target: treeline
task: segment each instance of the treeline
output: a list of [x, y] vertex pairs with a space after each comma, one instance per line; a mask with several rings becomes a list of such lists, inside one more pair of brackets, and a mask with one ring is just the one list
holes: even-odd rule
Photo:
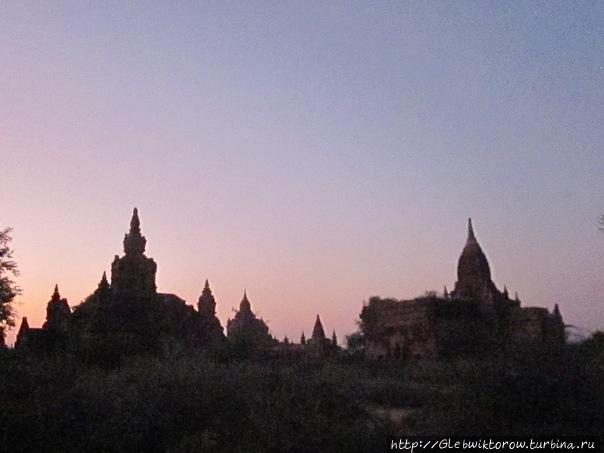
[[600, 435], [604, 430], [604, 334], [599, 334], [580, 344], [567, 346], [564, 354], [556, 356], [533, 352], [505, 358], [477, 357], [435, 362], [369, 364], [359, 360], [359, 354], [345, 354], [326, 360], [306, 359], [242, 359], [223, 354], [211, 356], [173, 348], [156, 355], [127, 356], [117, 365], [84, 361], [72, 353], [27, 354], [5, 349], [0, 352], [0, 445], [12, 452], [244, 452], [364, 452], [381, 451], [390, 435], [410, 434], [467, 435]]
[[11, 451], [78, 452], [223, 452], [369, 451], [387, 435], [384, 426], [370, 416], [360, 395], [358, 370], [334, 364], [306, 363], [296, 364], [232, 360], [223, 363], [203, 356], [180, 355], [136, 358], [112, 370], [83, 365], [69, 356], [34, 357], [4, 351], [0, 374], [0, 445], [11, 446]]

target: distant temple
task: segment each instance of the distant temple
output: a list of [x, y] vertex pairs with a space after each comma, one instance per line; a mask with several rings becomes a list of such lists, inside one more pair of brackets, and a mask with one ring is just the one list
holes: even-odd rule
[[[168, 293], [158, 293], [155, 280], [157, 269], [155, 261], [145, 255], [146, 239], [141, 232], [138, 211], [135, 207], [130, 224], [130, 228], [123, 241], [124, 255], [115, 257], [111, 266], [111, 284], [104, 272], [95, 291], [72, 311], [66, 299], [61, 297], [57, 285], [47, 305], [47, 318], [42, 328], [30, 328], [27, 318], [23, 317], [15, 345], [20, 350], [46, 351], [92, 341], [92, 348], [106, 349], [108, 340], [115, 342], [119, 352], [131, 350], [137, 352], [161, 348], [169, 338], [178, 340], [187, 347], [201, 348], [228, 343], [248, 353], [257, 353], [291, 346], [289, 340], [280, 343], [270, 334], [268, 325], [253, 313], [251, 305], [245, 292], [237, 313], [227, 323], [227, 337], [216, 313], [216, 301], [207, 279], [197, 303], [197, 310], [176, 295]], [[316, 326], [312, 341], [303, 349], [314, 354], [323, 350], [323, 329]]]
[[[216, 301], [207, 279], [195, 308], [174, 294], [157, 292], [156, 281], [157, 263], [145, 255], [146, 239], [141, 232], [138, 211], [135, 207], [130, 224], [130, 228], [123, 241], [124, 256], [115, 256], [111, 268], [111, 283], [104, 272], [95, 291], [72, 310], [56, 285], [47, 306], [47, 318], [42, 328], [32, 328], [24, 316], [14, 348], [22, 350], [45, 351], [68, 348], [80, 348], [98, 355], [134, 354], [170, 348], [175, 340], [188, 348], [202, 348], [226, 345], [245, 355], [266, 353], [278, 356], [295, 357], [301, 356], [326, 357], [339, 351], [335, 330], [331, 339], [327, 338], [320, 317], [316, 317], [311, 337], [307, 339], [303, 331], [298, 345], [286, 338], [281, 343], [273, 337], [266, 322], [254, 313], [246, 291], [233, 318], [227, 321], [226, 334], [216, 314]], [[458, 279], [450, 294], [445, 287], [442, 296], [432, 293], [410, 300], [371, 298], [360, 314], [367, 358], [436, 358], [461, 354], [511, 350], [526, 347], [558, 348], [565, 343], [564, 324], [557, 304], [552, 313], [544, 308], [534, 307], [522, 308], [518, 296], [510, 298], [506, 287], [500, 292], [491, 278], [489, 263], [477, 240], [470, 219], [467, 240], [458, 263]]]
[[489, 263], [476, 238], [470, 218], [468, 225], [468, 234], [466, 243], [459, 259], [457, 272], [458, 278], [453, 291], [449, 294], [445, 286], [442, 297], [432, 293], [410, 300], [383, 299], [373, 296], [360, 314], [362, 330], [366, 339], [366, 356], [370, 359], [392, 358], [399, 359], [422, 358], [436, 358], [456, 355], [530, 348], [559, 348], [565, 342], [564, 325], [558, 306], [551, 313], [544, 307], [522, 307], [517, 295], [514, 299], [510, 299], [507, 288], [500, 292], [492, 280]]
[[276, 342], [269, 332], [269, 328], [263, 320], [255, 315], [251, 309], [251, 305], [247, 297], [247, 293], [244, 291], [243, 299], [240, 303], [239, 309], [236, 313], [233, 319], [227, 321], [227, 338], [238, 347], [242, 347], [245, 351], [256, 350], [259, 348], [264, 348]]

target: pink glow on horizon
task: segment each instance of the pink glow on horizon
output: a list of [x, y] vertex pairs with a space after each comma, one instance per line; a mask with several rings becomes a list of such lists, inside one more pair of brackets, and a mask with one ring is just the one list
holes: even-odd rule
[[465, 240], [465, 219], [472, 216], [476, 234], [488, 258], [496, 285], [519, 293], [524, 306], [560, 306], [565, 322], [590, 330], [604, 328], [603, 299], [604, 234], [597, 229], [597, 218], [604, 213], [604, 128], [600, 127], [604, 104], [603, 35], [604, 2], [581, 6], [551, 2], [538, 9], [519, 3], [355, 2], [338, 3], [310, 1], [267, 6], [261, 2], [173, 4], [169, 2], [90, 4], [7, 2], [2, 5], [0, 51], [6, 63], [0, 71], [0, 162], [3, 171], [0, 228], [13, 226], [15, 257], [21, 271], [18, 313], [40, 327], [55, 282], [72, 307], [89, 296], [121, 247], [133, 206], [139, 206], [148, 255], [158, 263], [158, 291], [175, 293], [194, 306], [208, 277], [223, 327], [247, 288], [253, 310], [266, 319], [274, 335], [294, 339], [310, 331], [318, 313], [328, 334], [335, 328], [340, 339], [355, 329], [363, 301], [373, 295], [408, 298], [454, 285], [457, 261]]

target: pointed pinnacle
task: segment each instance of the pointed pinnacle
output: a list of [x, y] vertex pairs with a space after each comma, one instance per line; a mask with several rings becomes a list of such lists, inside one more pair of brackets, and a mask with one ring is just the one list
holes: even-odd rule
[[133, 232], [140, 232], [140, 220], [138, 214], [138, 210], [136, 207], [133, 209], [133, 213], [132, 218], [130, 224], [130, 231]]
[[58, 284], [55, 284], [55, 287], [52, 295], [51, 300], [58, 300], [60, 299], [60, 295], [59, 291]]
[[472, 219], [470, 218], [468, 218], [468, 236], [467, 241], [469, 242], [474, 241], [475, 243], [476, 239], [472, 224]]

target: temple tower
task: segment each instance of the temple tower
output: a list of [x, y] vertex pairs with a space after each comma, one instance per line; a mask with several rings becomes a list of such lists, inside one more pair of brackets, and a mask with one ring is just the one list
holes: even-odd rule
[[209, 282], [206, 278], [204, 287], [201, 295], [198, 300], [198, 309], [199, 313], [205, 316], [215, 316], [216, 312], [216, 302], [209, 285]]
[[317, 342], [321, 342], [325, 340], [326, 338], [325, 334], [319, 315], [317, 314], [315, 322], [313, 329], [311, 340]]
[[458, 262], [457, 273], [458, 279], [455, 284], [455, 288], [451, 295], [456, 298], [474, 300], [487, 305], [493, 305], [501, 296], [495, 285], [491, 279], [491, 270], [487, 259], [481, 247], [476, 238], [473, 228], [471, 219], [468, 219], [468, 234], [466, 243]]
[[265, 322], [254, 314], [251, 308], [251, 305], [247, 297], [247, 294], [244, 290], [244, 295], [239, 307], [239, 310], [233, 318], [227, 322], [227, 334], [228, 338], [248, 351], [251, 350], [265, 347], [272, 343], [273, 339], [269, 333], [269, 329]]
[[44, 329], [66, 330], [68, 321], [71, 315], [71, 310], [66, 298], [61, 298], [57, 284], [55, 287], [51, 299], [48, 303], [47, 308], [47, 316], [46, 321], [43, 326]]
[[323, 358], [336, 352], [337, 350], [337, 338], [334, 332], [331, 340], [327, 338], [319, 315], [317, 314], [313, 328], [312, 335], [310, 339], [306, 341], [307, 351], [310, 355], [316, 358]]
[[150, 297], [156, 295], [156, 286], [155, 279], [157, 266], [154, 260], [145, 256], [146, 239], [141, 233], [139, 216], [137, 208], [134, 208], [133, 215], [130, 224], [130, 231], [125, 235], [123, 243], [125, 255], [121, 258], [116, 255], [111, 267], [111, 286], [114, 295], [120, 298], [127, 298]]
[[23, 316], [21, 323], [16, 339], [15, 345], [15, 349], [20, 349], [26, 345], [30, 329], [27, 317]]
[[98, 302], [103, 304], [108, 302], [111, 298], [112, 293], [111, 288], [107, 279], [106, 272], [103, 272], [102, 277], [94, 294], [97, 298]]
[[224, 339], [223, 327], [221, 326], [220, 321], [216, 315], [216, 302], [209, 285], [209, 281], [206, 279], [202, 293], [198, 300], [198, 308], [196, 330], [193, 336], [203, 345], [209, 344]]

